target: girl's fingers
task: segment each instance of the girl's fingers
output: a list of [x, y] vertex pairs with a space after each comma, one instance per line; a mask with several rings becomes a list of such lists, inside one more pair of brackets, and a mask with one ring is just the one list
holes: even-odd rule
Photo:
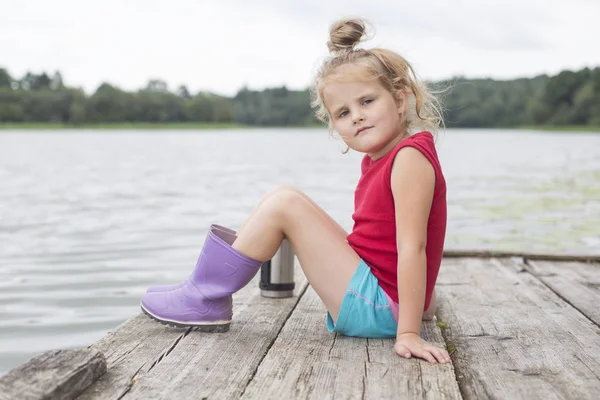
[[449, 361], [449, 357], [448, 357], [443, 350], [437, 349], [436, 350], [434, 353], [434, 354], [439, 362], [443, 363], [447, 363]]
[[403, 345], [399, 344], [396, 344], [395, 349], [398, 355], [405, 358], [410, 358], [411, 354], [411, 353], [408, 349], [408, 348]]
[[428, 349], [435, 357], [440, 363], [446, 363], [450, 361], [450, 358], [446, 352], [438, 347], [432, 346], [432, 348]]
[[402, 357], [409, 358], [414, 355], [415, 356], [423, 359], [433, 364], [442, 363], [449, 363], [450, 359], [449, 355], [443, 350], [436, 346], [431, 345], [427, 345], [424, 347], [419, 349], [413, 353], [405, 346], [396, 342], [395, 349], [396, 353]]
[[434, 356], [427, 350], [423, 349], [420, 355], [418, 356], [433, 364], [437, 363], [437, 362]]

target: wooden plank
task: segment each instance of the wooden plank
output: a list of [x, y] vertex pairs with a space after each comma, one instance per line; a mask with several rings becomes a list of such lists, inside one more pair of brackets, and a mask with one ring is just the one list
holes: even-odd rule
[[[83, 399], [99, 399], [196, 398], [236, 398], [240, 396], [257, 367], [270, 347], [307, 286], [307, 282], [298, 264], [295, 269], [295, 297], [283, 299], [271, 299], [262, 297], [258, 288], [258, 276], [245, 288], [234, 295], [234, 320], [228, 333], [207, 333], [164, 327], [146, 317], [139, 319], [139, 328], [118, 333], [120, 337], [116, 342], [117, 346], [104, 344], [111, 349], [118, 348], [117, 358], [120, 363], [107, 373], [107, 377], [102, 384], [85, 392]], [[144, 337], [134, 342], [122, 335], [140, 335]], [[129, 342], [129, 353], [124, 352], [123, 342]], [[116, 391], [110, 387], [115, 382], [122, 386]], [[150, 340], [161, 345], [149, 346]], [[173, 331], [179, 335], [173, 341]], [[127, 381], [127, 386], [124, 391], [123, 383]]]
[[600, 299], [600, 264], [588, 264], [572, 262], [555, 262], [529, 261], [526, 269], [537, 277], [561, 297], [567, 301], [596, 324], [600, 326], [600, 309], [597, 304]]
[[[417, 359], [406, 360], [396, 355], [393, 349], [394, 339], [367, 339], [347, 337], [330, 333], [326, 328], [325, 307], [310, 286], [260, 366], [245, 392], [243, 398], [252, 399], [294, 399], [298, 398], [337, 399], [437, 398], [461, 399], [452, 365], [433, 365]], [[434, 321], [424, 323], [423, 334], [426, 339], [443, 347], [444, 343], [439, 329]]]
[[167, 354], [170, 348], [178, 343], [190, 331], [175, 329], [162, 325], [152, 320], [145, 315], [140, 313], [112, 331], [91, 347], [104, 353], [107, 360], [107, 373], [81, 395], [79, 399], [118, 399], [130, 390], [137, 375], [144, 367], [148, 368]]
[[73, 399], [104, 374], [107, 368], [104, 356], [96, 350], [84, 349], [76, 349], [74, 350], [53, 350], [45, 352], [33, 358], [24, 364], [12, 370], [0, 379], [0, 399], [20, 399], [24, 400], [59, 399]]
[[518, 251], [486, 250], [471, 250], [466, 249], [462, 250], [444, 250], [443, 254], [444, 258], [499, 258], [520, 257], [529, 260], [565, 261], [574, 261], [590, 263], [600, 263], [600, 254], [591, 254], [587, 255], [583, 254], [543, 253], [537, 253]]
[[444, 331], [447, 344], [457, 346], [453, 358], [462, 393], [465, 399], [493, 398], [498, 399], [595, 399], [600, 389], [600, 329], [575, 309], [561, 299], [514, 260], [508, 259], [444, 259], [437, 286], [439, 303], [438, 314], [448, 327]]

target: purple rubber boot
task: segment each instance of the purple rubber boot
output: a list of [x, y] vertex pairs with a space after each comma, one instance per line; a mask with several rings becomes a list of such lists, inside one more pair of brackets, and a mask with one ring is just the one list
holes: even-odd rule
[[[230, 229], [216, 224], [212, 224], [208, 230], [214, 229], [222, 231], [224, 235], [223, 239], [229, 244], [232, 244], [236, 237], [236, 232]], [[164, 292], [173, 290], [177, 289], [181, 287], [185, 284], [186, 280], [176, 284], [168, 285], [152, 286], [147, 289], [147, 292]]]
[[215, 228], [211, 228], [208, 234], [197, 264], [192, 274], [181, 287], [170, 291], [162, 292], [148, 292], [142, 298], [141, 305], [142, 311], [159, 322], [179, 327], [193, 327], [203, 331], [215, 331], [224, 332], [228, 330], [232, 319], [232, 294], [244, 287], [256, 274], [263, 262], [252, 259], [234, 250], [227, 241], [231, 236]]

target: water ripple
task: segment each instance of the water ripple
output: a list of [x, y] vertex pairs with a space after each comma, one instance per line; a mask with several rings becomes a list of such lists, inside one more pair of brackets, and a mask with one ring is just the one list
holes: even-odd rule
[[[139, 299], [150, 284], [176, 282], [187, 277], [194, 265], [210, 223], [238, 227], [265, 191], [278, 184], [299, 186], [347, 230], [352, 227], [353, 190], [359, 176], [361, 155], [354, 153], [342, 155], [339, 141], [330, 140], [325, 130], [272, 130], [183, 133], [174, 132], [64, 133], [0, 132], [0, 374], [42, 351], [54, 348], [82, 347], [91, 343], [139, 311]], [[439, 135], [438, 146], [448, 185], [448, 212], [447, 248], [476, 248], [600, 254], [600, 135], [527, 133], [512, 131], [448, 131]]]

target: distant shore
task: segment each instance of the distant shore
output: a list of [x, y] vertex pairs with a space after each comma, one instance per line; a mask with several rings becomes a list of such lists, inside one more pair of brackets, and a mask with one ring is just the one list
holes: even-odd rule
[[596, 132], [600, 133], [600, 126], [590, 126], [586, 125], [578, 126], [549, 126], [543, 125], [541, 126], [524, 126], [513, 128], [500, 128], [503, 129], [508, 129], [531, 130], [557, 131], [567, 132]]
[[[207, 130], [230, 129], [244, 129], [277, 128], [290, 129], [294, 128], [315, 129], [324, 129], [325, 125], [291, 126], [253, 126], [231, 123], [141, 123], [111, 123], [85, 124], [77, 125], [57, 123], [0, 123], [0, 131], [3, 130]], [[500, 127], [451, 127], [447, 129], [485, 129], [528, 130], [551, 131], [574, 132], [596, 132], [600, 133], [600, 126], [553, 126], [542, 125], [538, 126]]]

